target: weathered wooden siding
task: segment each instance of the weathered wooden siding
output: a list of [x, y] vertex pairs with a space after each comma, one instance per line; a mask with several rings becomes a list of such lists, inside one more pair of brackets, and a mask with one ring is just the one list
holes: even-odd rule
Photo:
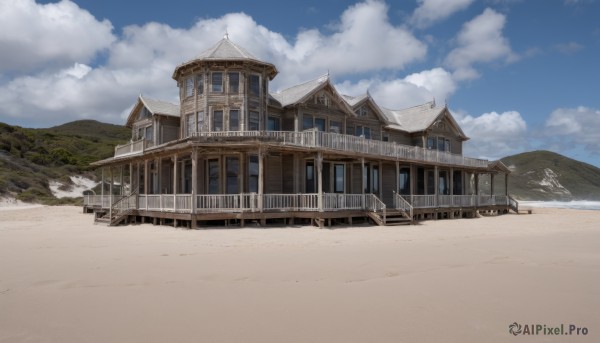
[[362, 175], [361, 164], [357, 163], [353, 163], [355, 164], [352, 164], [352, 193], [358, 194], [363, 192], [362, 185]]
[[286, 154], [282, 156], [282, 167], [281, 165], [282, 171], [282, 193], [294, 193], [294, 175], [296, 174], [293, 168], [294, 164], [294, 156], [290, 154]]
[[382, 193], [382, 200], [389, 208], [393, 208], [393, 193], [396, 189], [396, 171], [395, 164], [389, 163], [383, 163], [381, 172], [382, 180], [381, 179], [382, 187], [381, 191]]
[[282, 184], [282, 160], [281, 156], [267, 155], [265, 158], [265, 178], [264, 182], [265, 186], [264, 193], [283, 193]]

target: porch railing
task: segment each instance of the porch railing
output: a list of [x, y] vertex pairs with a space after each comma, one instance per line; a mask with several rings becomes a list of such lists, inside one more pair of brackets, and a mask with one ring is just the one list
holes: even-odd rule
[[504, 205], [509, 206], [509, 197], [505, 195], [496, 195], [492, 196], [488, 195], [415, 195], [411, 196], [400, 196], [414, 208], [427, 208], [450, 207], [470, 207], [493, 206], [500, 206]]
[[148, 142], [143, 139], [141, 140], [134, 141], [123, 145], [117, 145], [115, 148], [115, 157], [126, 155], [130, 154], [143, 152], [148, 145]]
[[342, 210], [362, 210], [366, 209], [366, 194], [347, 194], [329, 193], [325, 193], [323, 196], [323, 210], [327, 211]]
[[393, 202], [394, 208], [399, 209], [403, 211], [411, 217], [409, 218], [413, 218], [413, 206], [405, 199], [399, 194], [395, 192], [393, 192], [394, 196]]
[[394, 142], [378, 141], [350, 135], [309, 130], [300, 132], [290, 131], [231, 131], [209, 132], [196, 132], [191, 136], [204, 138], [208, 140], [220, 138], [235, 138], [256, 139], [266, 142], [274, 142], [280, 145], [317, 148], [386, 157], [410, 161], [414, 160], [449, 165], [456, 165], [483, 168], [487, 168], [489, 162], [485, 160], [465, 157], [463, 155], [411, 146], [398, 144]]

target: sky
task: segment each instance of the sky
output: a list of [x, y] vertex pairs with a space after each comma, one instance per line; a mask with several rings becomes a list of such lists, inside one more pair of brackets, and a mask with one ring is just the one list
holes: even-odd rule
[[600, 167], [600, 0], [461, 0], [347, 1], [343, 0], [273, 1], [211, 1], [171, 0], [167, 2], [132, 0], [80, 0], [68, 1], [0, 0], [0, 122], [27, 127], [48, 127], [79, 119], [91, 119], [123, 125], [139, 94], [178, 103], [177, 83], [170, 77], [176, 66], [191, 59], [216, 43], [227, 33], [230, 39], [259, 58], [276, 65], [279, 73], [269, 86], [272, 93], [328, 73], [341, 94], [360, 95], [368, 91], [380, 106], [393, 109], [407, 108], [433, 100], [438, 104], [446, 104], [470, 139], [464, 146], [464, 155], [492, 159], [537, 149], [550, 150]]

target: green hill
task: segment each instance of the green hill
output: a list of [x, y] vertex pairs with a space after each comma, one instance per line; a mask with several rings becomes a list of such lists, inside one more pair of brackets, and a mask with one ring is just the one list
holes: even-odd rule
[[573, 200], [600, 200], [600, 168], [548, 151], [533, 151], [506, 157], [500, 160], [513, 171], [509, 177], [509, 193], [521, 200], [541, 200], [545, 201], [552, 200], [566, 201]]
[[76, 175], [86, 175], [92, 178], [96, 177], [95, 173], [88, 163], [113, 156], [115, 145], [125, 143], [130, 137], [131, 131], [125, 127], [88, 120], [81, 120], [46, 129], [31, 129], [0, 123], [0, 195], [10, 194], [24, 201], [40, 201], [46, 203], [57, 203], [49, 188], [49, 180], [58, 180], [67, 184], [71, 182], [69, 176]]

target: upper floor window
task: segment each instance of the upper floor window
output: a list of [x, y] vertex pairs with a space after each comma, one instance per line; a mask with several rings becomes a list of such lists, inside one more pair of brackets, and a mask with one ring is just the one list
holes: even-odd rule
[[230, 72], [229, 74], [228, 72], [229, 86], [229, 93], [239, 93], [239, 72]]
[[230, 110], [229, 113], [229, 131], [239, 131], [239, 110], [235, 109], [237, 110]]
[[198, 113], [197, 111], [197, 132], [203, 132], [204, 130], [204, 113], [203, 111], [199, 111]]
[[267, 130], [270, 131], [280, 131], [280, 119], [276, 117], [273, 117], [269, 116], [268, 119], [267, 126]]
[[249, 75], [248, 80], [249, 87], [248, 88], [249, 90], [249, 94], [255, 96], [259, 96], [260, 94], [260, 77], [257, 75], [251, 74], [253, 75]]
[[427, 148], [435, 150], [442, 151], [450, 152], [450, 140], [443, 137], [438, 137], [432, 136], [434, 137], [428, 137], [427, 144]]
[[185, 97], [189, 97], [193, 96], [194, 92], [194, 79], [191, 77], [185, 79]]
[[313, 120], [313, 116], [309, 115], [304, 115], [303, 118], [303, 123], [302, 130], [306, 130], [311, 129], [314, 127]]
[[338, 121], [331, 121], [330, 123], [329, 130], [330, 132], [335, 133], [341, 133], [341, 129], [342, 123]]
[[198, 95], [202, 95], [204, 92], [204, 78], [202, 74], [200, 74], [196, 76], [197, 92]]
[[248, 130], [253, 131], [258, 131], [259, 129], [259, 112], [255, 111], [249, 111], [248, 124]]
[[305, 114], [303, 118], [303, 126], [302, 130], [306, 130], [315, 128], [319, 131], [325, 131], [326, 124], [326, 120], [323, 118], [318, 118], [311, 115], [307, 115]]
[[217, 110], [219, 111], [213, 111], [213, 124], [212, 131], [223, 131], [223, 111], [221, 110]]
[[138, 118], [139, 120], [147, 118], [150, 118], [152, 114], [146, 107], [142, 107], [138, 116]]
[[362, 106], [354, 111], [357, 116], [364, 117], [368, 116], [369, 112], [369, 111], [367, 106]]
[[194, 134], [194, 130], [196, 126], [195, 123], [195, 118], [194, 113], [191, 113], [186, 115], [186, 136], [184, 137], [190, 137]]
[[211, 91], [214, 92], [223, 92], [223, 76], [221, 72], [213, 72], [211, 76]]
[[361, 137], [368, 139], [371, 139], [371, 131], [370, 127], [361, 126], [357, 125], [355, 129], [355, 135]]

